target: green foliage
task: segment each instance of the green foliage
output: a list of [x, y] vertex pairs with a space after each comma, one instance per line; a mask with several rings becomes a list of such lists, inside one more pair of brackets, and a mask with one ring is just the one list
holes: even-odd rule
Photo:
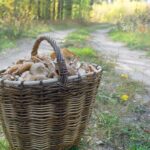
[[5, 140], [7, 139], [1, 138], [0, 139], [0, 150], [9, 150], [7, 141]]
[[43, 33], [50, 32], [52, 31], [52, 25], [50, 23], [38, 22], [33, 22], [29, 29], [24, 32], [22, 36], [30, 37], [34, 37], [35, 38], [39, 35]]
[[13, 0], [8, 0], [10, 1], [1, 1], [0, 4], [0, 29], [6, 34], [4, 35], [10, 38], [15, 37], [20, 37], [24, 31], [25, 30], [29, 27], [32, 21], [34, 16], [31, 13], [28, 9], [28, 5], [25, 4], [27, 3], [21, 3], [17, 1]]
[[150, 147], [149, 139], [150, 141], [149, 133], [145, 133], [143, 129], [141, 127], [137, 126], [123, 126], [125, 127], [120, 130], [123, 135], [128, 137], [127, 142], [128, 140], [127, 144], [129, 148], [127, 149], [132, 150], [148, 150]]
[[90, 58], [92, 55], [92, 57], [95, 56], [96, 56], [96, 55], [95, 51], [91, 48], [90, 47], [78, 48], [72, 47], [74, 48], [70, 48], [70, 50], [76, 54], [78, 56], [84, 58], [82, 57], [86, 57]]
[[65, 46], [68, 47], [73, 47], [80, 48], [85, 46], [85, 44], [86, 44], [88, 48], [88, 44], [86, 42], [89, 38], [90, 40], [90, 34], [96, 30], [104, 27], [106, 25], [95, 24], [91, 25], [93, 24], [85, 24], [83, 29], [83, 24], [82, 26], [78, 26], [78, 29], [75, 31], [69, 34], [69, 35], [65, 40]]
[[0, 51], [3, 49], [15, 46], [15, 39], [21, 37], [26, 30], [28, 30], [29, 27], [33, 19], [33, 15], [28, 9], [28, 5], [25, 4], [27, 3], [20, 3], [19, 1], [13, 0], [9, 0], [7, 1], [0, 1]]
[[[123, 147], [127, 150], [148, 150], [149, 146], [147, 142], [149, 139], [148, 133], [145, 133], [139, 124], [134, 124], [126, 123], [122, 121], [125, 116], [130, 116], [133, 112], [134, 109], [138, 104], [134, 102], [134, 97], [136, 93], [140, 94], [144, 94], [144, 86], [140, 83], [132, 81], [130, 78], [122, 78], [122, 76], [117, 74], [114, 69], [115, 64], [113, 60], [109, 60], [104, 56], [95, 52], [91, 47], [84, 47], [88, 45], [86, 40], [89, 38], [90, 29], [88, 28], [86, 32], [84, 40], [80, 43], [80, 40], [76, 39], [76, 37], [80, 37], [81, 32], [79, 32], [80, 30], [74, 32], [75, 38], [73, 35], [73, 42], [75, 47], [69, 47], [72, 51], [76, 53], [82, 60], [89, 62], [98, 64], [102, 66], [103, 70], [103, 76], [100, 89], [98, 91], [96, 103], [92, 117], [89, 127], [86, 132], [86, 136], [84, 138], [81, 145], [81, 149], [93, 149], [93, 150], [97, 149], [95, 144], [97, 139], [104, 142], [107, 145], [112, 145], [114, 148]], [[122, 102], [120, 96], [125, 93], [129, 96], [128, 102]], [[84, 42], [85, 44], [81, 44]]]
[[[12, 41], [21, 37], [26, 36], [35, 37], [39, 34], [41, 33], [50, 31], [51, 29], [50, 24], [52, 27], [51, 21], [55, 22], [64, 21], [64, 22], [68, 20], [79, 20], [80, 22], [84, 22], [84, 21], [87, 16], [89, 10], [90, 0], [74, 0], [76, 1], [70, 0], [53, 0], [55, 1], [49, 0], [39, 0], [35, 1], [31, 0], [8, 0], [6, 1], [0, 0], [0, 49], [11, 47], [14, 45]], [[68, 24], [65, 28], [65, 30], [68, 26]]]
[[65, 39], [69, 42], [73, 42], [71, 43], [76, 42], [80, 42], [80, 43], [85, 41], [85, 40], [89, 38], [89, 32], [84, 28], [82, 29], [81, 29], [69, 34], [69, 36]]
[[0, 52], [4, 49], [11, 47], [15, 47], [16, 43], [15, 44], [15, 40], [8, 39], [7, 37], [2, 37], [4, 38], [0, 39]]
[[[90, 7], [90, 0], [74, 0], [76, 1], [70, 0], [44, 0], [46, 1], [40, 0], [36, 1], [30, 0], [21, 0], [23, 1], [15, 0], [9, 0], [5, 1], [0, 1], [1, 14], [0, 17], [1, 19], [1, 17], [7, 20], [8, 17], [10, 21], [12, 19], [13, 23], [15, 20], [13, 19], [16, 19], [16, 23], [20, 22], [20, 18], [24, 23], [27, 23], [30, 19], [43, 20], [58, 20], [77, 19], [82, 19], [87, 18]], [[27, 17], [28, 15], [28, 19], [27, 21]]]
[[99, 121], [99, 126], [106, 128], [111, 128], [116, 126], [119, 122], [119, 118], [114, 114], [110, 114], [105, 112], [104, 114], [103, 112], [98, 115]]
[[120, 41], [125, 43], [132, 49], [137, 49], [144, 50], [148, 52], [150, 49], [150, 35], [149, 31], [148, 33], [130, 32], [125, 32], [118, 30], [114, 30], [109, 33], [109, 34], [112, 39], [116, 41]]
[[[141, 6], [142, 7], [135, 7], [135, 11], [134, 9], [133, 13], [129, 13], [121, 15], [116, 24], [116, 28], [112, 31], [110, 33], [111, 38], [116, 41], [120, 41], [123, 42], [132, 49], [138, 49], [146, 51], [149, 56], [150, 52], [150, 42], [149, 44], [150, 36], [150, 28], [149, 24], [150, 18], [150, 7], [147, 6], [146, 3], [144, 4], [140, 2]], [[138, 3], [139, 5], [139, 2]]]
[[142, 145], [138, 146], [140, 145], [131, 145], [129, 149], [130, 150], [149, 150], [149, 147], [145, 146], [140, 146]]
[[[148, 6], [147, 3], [139, 1], [122, 0], [116, 0], [111, 4], [103, 2], [104, 3], [98, 4], [94, 4], [92, 9], [91, 14], [90, 16], [92, 21], [105, 22], [110, 22], [115, 23], [119, 21], [121, 20], [119, 19], [126, 17], [124, 16], [128, 16], [136, 14], [137, 12], [141, 13], [141, 17], [142, 15], [142, 13], [147, 7]], [[144, 16], [143, 18], [145, 18]], [[133, 17], [132, 19], [134, 19]]]
[[144, 33], [148, 31], [149, 30], [149, 26], [148, 23], [149, 25], [150, 15], [150, 8], [148, 7], [147, 6], [144, 10], [140, 9], [136, 9], [135, 13], [134, 14], [124, 15], [126, 16], [121, 16], [117, 23], [117, 25], [118, 29], [122, 31], [133, 32], [139, 32]]

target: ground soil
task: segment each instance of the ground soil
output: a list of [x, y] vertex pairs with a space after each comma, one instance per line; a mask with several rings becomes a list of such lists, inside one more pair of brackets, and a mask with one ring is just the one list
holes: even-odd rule
[[108, 60], [110, 57], [111, 59], [114, 58], [116, 62], [116, 71], [120, 73], [124, 73], [128, 74], [131, 78], [137, 81], [140, 81], [140, 83], [145, 85], [148, 93], [144, 96], [145, 103], [149, 103], [150, 106], [150, 58], [146, 57], [146, 53], [142, 51], [138, 50], [131, 50], [124, 44], [119, 42], [115, 42], [110, 39], [108, 35], [108, 33], [110, 30], [108, 27], [107, 29], [103, 29], [95, 31], [91, 36], [92, 36], [90, 42], [93, 48], [108, 56]]

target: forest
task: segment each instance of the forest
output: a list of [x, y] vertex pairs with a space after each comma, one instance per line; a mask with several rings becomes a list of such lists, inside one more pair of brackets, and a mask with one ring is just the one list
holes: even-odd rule
[[16, 0], [0, 0], [0, 37], [5, 37], [3, 36], [4, 34], [7, 39], [7, 37], [12, 38], [16, 38], [21, 36], [24, 32], [29, 30], [33, 24], [33, 23], [38, 22], [39, 25], [42, 22], [49, 22], [49, 23], [67, 20], [77, 20], [80, 22], [85, 21], [83, 20], [88, 20], [90, 11], [92, 7], [93, 1], [89, 0], [20, 0], [22, 1]]
[[88, 15], [88, 11], [93, 2], [90, 0], [43, 0], [24, 0], [20, 1], [16, 0], [10, 0], [6, 1], [2, 0], [0, 2], [0, 15], [1, 19], [3, 19], [7, 16], [12, 15], [17, 18], [19, 19], [20, 15], [27, 15], [31, 16], [31, 14], [34, 19], [43, 20], [57, 20], [74, 19], [83, 18]]
[[[100, 87], [97, 91], [97, 95], [91, 116], [84, 135], [79, 144], [73, 146], [70, 150], [150, 150], [150, 62], [150, 0], [0, 0], [0, 71], [3, 71], [17, 61], [22, 62], [22, 60], [28, 58], [27, 54], [31, 56], [30, 52], [37, 37], [47, 35], [56, 41], [59, 46], [68, 50], [76, 56], [83, 62], [100, 65], [103, 71]], [[9, 113], [8, 118], [15, 117], [12, 121], [16, 121], [16, 115], [23, 117], [18, 108], [14, 117], [11, 113], [11, 111], [15, 112], [13, 107], [16, 107], [14, 102], [18, 95], [24, 96], [26, 94], [14, 91], [13, 96], [4, 96], [8, 93], [7, 88], [5, 93], [0, 89], [0, 113], [0, 150], [9, 150], [9, 145], [8, 140], [12, 136], [5, 137], [1, 114], [8, 110]], [[39, 52], [48, 52], [53, 49], [44, 41], [39, 48]], [[2, 96], [9, 98], [13, 105], [11, 110], [8, 109], [9, 104], [3, 100]], [[37, 150], [42, 149], [43, 144], [38, 139], [38, 145], [34, 145], [34, 138], [31, 145], [38, 146]], [[34, 114], [34, 110], [25, 104], [28, 114]], [[21, 133], [25, 133], [20, 128], [21, 126], [19, 122], [14, 129]], [[39, 128], [45, 133], [45, 125], [43, 128], [40, 121], [45, 117], [42, 116], [39, 122]], [[24, 140], [19, 140], [19, 135], [15, 134], [14, 140], [24, 144]], [[41, 108], [36, 107], [38, 113], [42, 115]], [[0, 80], [0, 85], [3, 89], [3, 80]], [[25, 88], [21, 81], [20, 89]], [[79, 117], [72, 118], [78, 122]], [[34, 127], [29, 129], [32, 134]], [[71, 108], [72, 112], [76, 109]], [[44, 94], [43, 99], [47, 97]], [[80, 105], [84, 106], [85, 102]], [[89, 90], [89, 95], [92, 93]], [[10, 122], [11, 126], [14, 123]], [[45, 108], [49, 110], [50, 107]], [[25, 125], [27, 123], [21, 122]], [[27, 140], [31, 138], [26, 137]], [[31, 117], [29, 117], [29, 123]], [[75, 125], [79, 127], [81, 125]], [[12, 129], [11, 127], [5, 126]], [[93, 77], [95, 78], [95, 73]], [[68, 106], [72, 103], [70, 102]]]
[[88, 13], [91, 7], [94, 3], [98, 3], [99, 4], [103, 2], [111, 3], [114, 1], [112, 0], [20, 0], [22, 1], [14, 0], [0, 0], [0, 16], [1, 18], [5, 18], [6, 16], [11, 15], [13, 14], [16, 18], [23, 13], [30, 15], [32, 14], [34, 17], [34, 19], [42, 20], [40, 19], [48, 20], [46, 19], [52, 20], [56, 20], [75, 19], [79, 19], [84, 18], [88, 16]]
[[[147, 7], [145, 4], [134, 1], [128, 0], [20, 0], [22, 1], [16, 0], [0, 0], [0, 37], [4, 35], [6, 36], [4, 37], [12, 37], [14, 38], [22, 36], [23, 33], [31, 28], [31, 26], [36, 26], [32, 23], [38, 22], [39, 25], [42, 22], [46, 23], [63, 22], [70, 21], [80, 23], [87, 22], [85, 23], [94, 22], [112, 22], [120, 20], [121, 15], [122, 16], [128, 16], [130, 12], [133, 14], [137, 12], [137, 10], [140, 12]], [[130, 6], [132, 7], [127, 7]]]

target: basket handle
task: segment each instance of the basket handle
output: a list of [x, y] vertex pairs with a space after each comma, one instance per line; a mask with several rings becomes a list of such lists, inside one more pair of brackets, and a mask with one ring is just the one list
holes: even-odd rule
[[60, 48], [59, 48], [54, 40], [46, 36], [42, 36], [38, 37], [33, 46], [31, 54], [31, 58], [32, 56], [36, 56], [38, 53], [38, 49], [40, 45], [41, 42], [45, 40], [51, 45], [54, 50], [55, 51], [58, 64], [59, 73], [60, 79], [59, 79], [62, 84], [65, 84], [67, 81], [68, 76], [68, 72], [65, 61], [61, 53]]

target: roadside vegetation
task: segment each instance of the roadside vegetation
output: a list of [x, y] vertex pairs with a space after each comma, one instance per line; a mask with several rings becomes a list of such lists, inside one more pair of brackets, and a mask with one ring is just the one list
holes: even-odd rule
[[111, 31], [109, 34], [111, 38], [115, 41], [119, 41], [124, 43], [132, 50], [142, 50], [146, 52], [147, 52], [148, 55], [150, 55], [150, 32], [146, 33], [134, 32], [127, 32], [115, 29], [116, 30]]
[[[120, 5], [116, 5], [117, 3], [112, 4], [114, 5], [109, 5], [109, 6], [105, 8], [111, 7], [109, 8], [113, 11], [109, 11], [109, 13], [112, 13], [112, 17], [111, 14], [109, 14], [108, 15], [110, 15], [110, 19], [108, 16], [109, 19], [107, 19], [107, 13], [106, 12], [104, 18], [114, 23], [115, 25], [109, 34], [111, 38], [115, 41], [119, 41], [124, 43], [132, 50], [141, 50], [145, 51], [150, 57], [150, 42], [149, 44], [150, 38], [150, 7], [147, 3], [143, 2], [127, 2], [125, 3], [120, 3]], [[111, 19], [115, 18], [114, 19], [114, 20]], [[115, 10], [116, 7], [116, 12]], [[118, 13], [118, 17], [117, 15]]]
[[[101, 2], [93, 3], [95, 4], [91, 7], [93, 8], [90, 15], [90, 19], [95, 22], [101, 22], [117, 23], [120, 19], [125, 17], [127, 16], [134, 15], [138, 13], [142, 15], [143, 12], [147, 9], [149, 5], [143, 1], [141, 0], [109, 0], [113, 2], [112, 3], [108, 3], [104, 0], [101, 0]], [[134, 17], [133, 19], [135, 19]]]
[[94, 3], [90, 0], [84, 0], [68, 1], [66, 0], [62, 1], [58, 0], [52, 1], [49, 0], [45, 1], [39, 0], [38, 2], [28, 1], [24, 0], [20, 2], [16, 0], [10, 0], [6, 1], [0, 1], [0, 51], [6, 48], [13, 47], [16, 45], [16, 40], [25, 37], [35, 37], [41, 33], [49, 32], [55, 29], [64, 29], [73, 27], [76, 28], [84, 25], [86, 26], [92, 22], [107, 23], [112, 23], [117, 24], [117, 28], [114, 29], [110, 35], [114, 40], [124, 42], [128, 45], [133, 49], [139, 49], [149, 51], [149, 34], [150, 36], [149, 27], [149, 19], [150, 21], [149, 6], [144, 2], [138, 1], [120, 0], [116, 0], [112, 3], [107, 3], [107, 0], [96, 0]]
[[[56, 26], [61, 28], [63, 27], [63, 21], [65, 25], [65, 28], [68, 28], [73, 20], [77, 26], [77, 23], [84, 23], [89, 14], [88, 11], [90, 11], [90, 0], [79, 0], [73, 1], [63, 0], [53, 0], [55, 1], [47, 0], [44, 1], [42, 0], [35, 1], [31, 0], [21, 0], [23, 1], [15, 0], [9, 0], [5, 1], [0, 1], [0, 51], [6, 48], [7, 48], [15, 46], [16, 42], [15, 41], [23, 37], [35, 37], [41, 33], [46, 32], [53, 30]], [[65, 23], [68, 22], [68, 24]]]
[[[88, 41], [92, 27], [89, 28], [81, 29], [70, 34], [66, 40], [66, 45], [69, 45], [68, 48], [78, 55], [82, 60], [87, 62], [96, 63], [102, 66], [103, 70], [103, 75], [101, 83], [96, 100], [96, 104], [95, 105], [90, 123], [83, 139], [80, 146], [78, 149], [83, 150], [97, 150], [101, 145], [101, 147], [117, 149], [134, 150], [149, 150], [150, 146], [149, 140], [150, 142], [149, 133], [145, 131], [148, 126], [148, 120], [134, 120], [134, 118], [139, 118], [137, 117], [146, 113], [146, 106], [141, 105], [142, 98], [137, 98], [137, 94], [142, 96], [146, 93], [145, 88], [143, 84], [138, 82], [132, 81], [127, 74], [117, 74], [114, 69], [115, 65], [115, 59], [110, 60], [106, 59], [106, 57], [95, 51], [90, 45]], [[76, 149], [78, 147], [71, 149], [72, 150]], [[80, 37], [82, 38], [75, 38]], [[84, 44], [81, 43], [84, 42]]]

